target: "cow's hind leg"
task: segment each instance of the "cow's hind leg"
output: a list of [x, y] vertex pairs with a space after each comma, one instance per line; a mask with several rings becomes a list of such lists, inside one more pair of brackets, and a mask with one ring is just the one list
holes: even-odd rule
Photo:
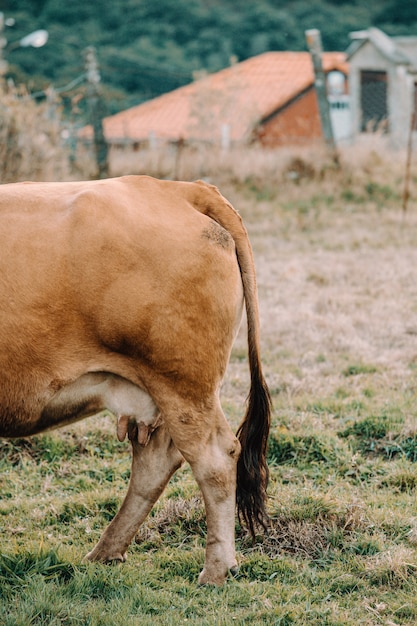
[[200, 409], [196, 414], [192, 411], [180, 415], [177, 424], [172, 431], [175, 444], [190, 464], [195, 478], [202, 492], [206, 509], [207, 531], [206, 555], [204, 568], [199, 577], [199, 584], [223, 584], [228, 571], [236, 572], [237, 566], [235, 548], [236, 467], [240, 451], [240, 444], [228, 424], [220, 406], [216, 403], [216, 407], [202, 414]]
[[174, 472], [183, 462], [182, 456], [172, 441], [171, 437], [163, 424], [154, 431], [146, 445], [142, 445], [138, 442], [137, 425], [132, 422], [129, 426], [129, 438], [132, 443], [133, 452], [131, 476], [127, 494], [119, 511], [103, 534], [99, 542], [86, 558], [93, 561], [124, 561], [126, 551], [138, 529], [148, 514]]

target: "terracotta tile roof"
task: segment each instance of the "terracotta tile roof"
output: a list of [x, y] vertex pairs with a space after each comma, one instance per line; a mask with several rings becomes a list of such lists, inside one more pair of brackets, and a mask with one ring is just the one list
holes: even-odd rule
[[[312, 62], [308, 52], [266, 52], [201, 79], [178, 89], [104, 119], [104, 130], [106, 138], [111, 141], [129, 140], [138, 141], [148, 139], [151, 135], [166, 140], [176, 140], [180, 139], [220, 142], [222, 127], [227, 125], [231, 141], [241, 141], [248, 138], [256, 124], [276, 111], [313, 84], [314, 80]], [[322, 54], [324, 71], [338, 69], [347, 74], [348, 70], [345, 54], [340, 52]]]

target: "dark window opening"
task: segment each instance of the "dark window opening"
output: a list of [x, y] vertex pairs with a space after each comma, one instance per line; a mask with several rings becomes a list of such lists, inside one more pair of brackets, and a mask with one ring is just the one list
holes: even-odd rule
[[381, 131], [388, 132], [388, 127], [387, 87], [387, 73], [384, 71], [361, 71], [361, 132], [368, 132]]

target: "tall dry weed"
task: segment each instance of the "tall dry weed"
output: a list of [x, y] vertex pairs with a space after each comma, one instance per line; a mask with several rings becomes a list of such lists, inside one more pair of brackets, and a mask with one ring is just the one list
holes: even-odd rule
[[62, 125], [60, 108], [58, 103], [50, 101], [37, 104], [26, 91], [20, 90], [13, 86], [0, 85], [0, 183], [28, 180], [64, 180], [70, 177], [68, 152], [63, 143], [61, 136]]
[[252, 180], [259, 184], [263, 183], [282, 183], [282, 176], [287, 174], [290, 179], [307, 176], [315, 176], [317, 172], [317, 164], [326, 164], [326, 154], [321, 146], [300, 150], [290, 148], [274, 150], [266, 150], [256, 146], [239, 146], [226, 150], [203, 144], [179, 146], [165, 144], [155, 148], [146, 148], [138, 150], [112, 148], [110, 156], [112, 175], [133, 174], [146, 174], [161, 178], [192, 180], [200, 178], [212, 179], [218, 184], [229, 182], [236, 184], [244, 184]]
[[340, 170], [336, 167], [333, 158], [322, 143], [314, 143], [306, 147], [282, 147], [275, 149], [265, 149], [258, 146], [235, 146], [226, 150], [203, 144], [175, 146], [166, 144], [151, 148], [149, 147], [135, 151], [130, 148], [112, 148], [110, 152], [110, 163], [111, 175], [116, 176], [127, 174], [144, 174], [162, 178], [189, 180], [207, 179], [221, 186], [232, 184], [236, 186], [252, 184], [253, 188], [274, 190], [279, 193], [285, 185], [287, 193], [301, 184], [309, 183], [312, 189], [315, 184], [318, 193], [324, 193], [330, 180], [339, 187], [343, 185], [352, 188], [357, 179], [361, 184], [371, 175], [382, 183], [396, 174], [403, 179], [405, 164], [405, 153], [392, 147], [387, 138], [379, 135], [370, 135], [359, 138], [353, 145], [347, 145], [339, 147]]

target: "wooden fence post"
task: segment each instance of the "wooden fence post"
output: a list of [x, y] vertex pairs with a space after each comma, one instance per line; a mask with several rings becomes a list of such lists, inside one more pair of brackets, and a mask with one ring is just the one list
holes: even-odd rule
[[329, 103], [327, 95], [326, 82], [326, 77], [323, 69], [322, 60], [322, 50], [321, 35], [319, 29], [311, 29], [305, 31], [306, 40], [312, 60], [315, 78], [315, 86], [318, 102], [323, 136], [331, 154], [333, 160], [336, 166], [340, 168], [339, 158], [335, 143], [331, 121]]
[[85, 66], [87, 77], [87, 96], [90, 118], [90, 122], [93, 128], [93, 138], [99, 178], [105, 178], [109, 176], [108, 155], [108, 148], [103, 129], [103, 119], [105, 115], [103, 100], [100, 91], [99, 82], [100, 84], [100, 76], [95, 49], [90, 46], [84, 50]]

